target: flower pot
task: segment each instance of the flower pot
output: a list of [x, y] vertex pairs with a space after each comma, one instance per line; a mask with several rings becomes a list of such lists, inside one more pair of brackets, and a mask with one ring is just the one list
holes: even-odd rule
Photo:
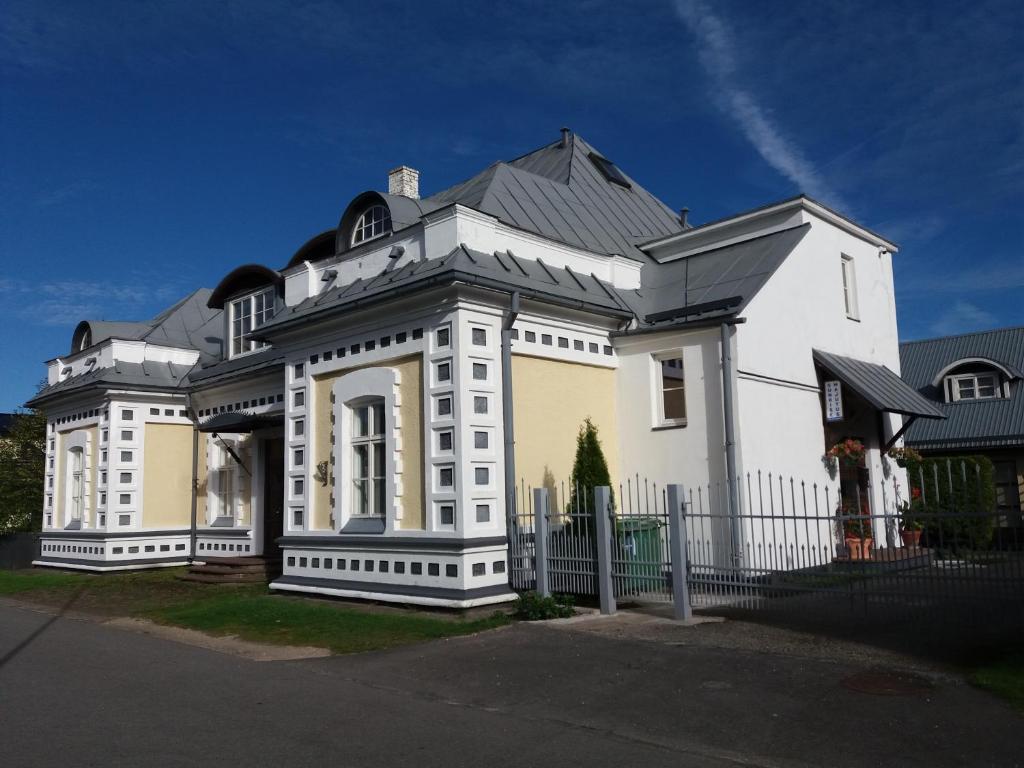
[[920, 546], [920, 541], [922, 534], [922, 530], [919, 529], [915, 530], [902, 530], [900, 534], [904, 547], [911, 548], [916, 548]]
[[850, 560], [870, 560], [873, 542], [873, 538], [869, 537], [864, 538], [856, 537], [846, 537], [845, 542], [848, 555]]

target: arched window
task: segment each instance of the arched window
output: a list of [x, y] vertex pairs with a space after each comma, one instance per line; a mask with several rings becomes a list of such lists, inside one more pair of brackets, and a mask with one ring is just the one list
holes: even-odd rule
[[372, 206], [362, 213], [356, 221], [352, 230], [351, 245], [354, 246], [381, 236], [391, 231], [391, 219], [390, 212], [386, 206], [377, 204]]
[[351, 515], [356, 516], [385, 516], [386, 490], [385, 432], [386, 426], [384, 398], [374, 398], [350, 404], [352, 431], [351, 436], [352, 462], [352, 498]]
[[87, 329], [82, 336], [79, 346], [78, 351], [82, 351], [93, 345], [92, 344], [92, 340], [91, 329]]

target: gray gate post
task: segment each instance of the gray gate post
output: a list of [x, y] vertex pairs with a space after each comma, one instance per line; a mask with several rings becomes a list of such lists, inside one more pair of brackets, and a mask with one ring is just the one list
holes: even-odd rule
[[548, 527], [548, 499], [549, 493], [547, 488], [535, 488], [533, 492], [535, 561], [536, 592], [545, 597], [550, 596], [548, 573], [547, 533]]
[[683, 485], [669, 484], [667, 488], [667, 510], [669, 519], [670, 547], [672, 574], [674, 617], [680, 620], [688, 620], [692, 618], [692, 609], [689, 595], [687, 577], [687, 537], [685, 523], [685, 497]]
[[611, 522], [611, 495], [610, 488], [606, 486], [599, 486], [594, 488], [594, 513], [597, 550], [597, 584], [601, 614], [612, 614], [616, 612], [616, 602], [613, 589], [612, 572], [612, 558], [611, 539], [613, 534]]

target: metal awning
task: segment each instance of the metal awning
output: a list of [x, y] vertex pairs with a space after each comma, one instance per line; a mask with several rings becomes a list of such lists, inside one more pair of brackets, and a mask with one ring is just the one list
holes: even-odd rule
[[213, 416], [200, 424], [198, 428], [200, 432], [233, 434], [231, 433], [250, 433], [258, 429], [279, 427], [284, 425], [284, 414], [255, 414], [245, 411], [223, 412]]
[[815, 349], [813, 353], [815, 361], [878, 410], [914, 417], [945, 419], [945, 415], [939, 408], [911, 387], [896, 374], [884, 366], [834, 354]]

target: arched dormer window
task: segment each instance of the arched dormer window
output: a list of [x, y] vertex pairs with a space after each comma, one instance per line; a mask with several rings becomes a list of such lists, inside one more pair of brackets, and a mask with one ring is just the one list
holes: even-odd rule
[[91, 329], [87, 329], [84, 334], [82, 334], [79, 344], [78, 351], [82, 351], [92, 346], [92, 336]]
[[267, 343], [252, 337], [252, 332], [274, 317], [277, 309], [280, 290], [283, 279], [279, 273], [261, 265], [249, 264], [237, 268], [227, 275], [212, 292], [207, 302], [208, 308], [224, 310], [227, 345], [227, 357], [233, 357], [263, 348]]
[[943, 382], [944, 398], [948, 403], [1002, 398], [1006, 396], [1006, 381], [997, 368], [981, 363], [969, 363], [955, 368], [945, 374]]
[[391, 231], [391, 216], [388, 207], [379, 203], [371, 206], [362, 212], [352, 228], [351, 243], [353, 247], [364, 242], [383, 236]]

